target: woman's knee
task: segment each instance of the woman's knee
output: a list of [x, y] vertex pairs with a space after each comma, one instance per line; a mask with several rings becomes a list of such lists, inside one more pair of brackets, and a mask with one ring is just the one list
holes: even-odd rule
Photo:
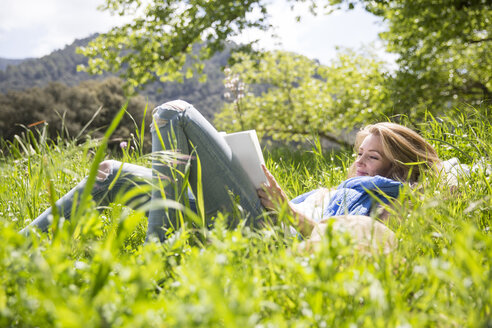
[[164, 108], [181, 112], [185, 111], [186, 109], [192, 105], [187, 102], [179, 99], [177, 100], [175, 100], [167, 102], [161, 105], [160, 107], [164, 107]]
[[154, 122], [151, 126], [151, 131], [154, 128], [159, 128], [168, 124], [170, 120], [178, 119], [181, 115], [181, 114], [185, 112], [187, 108], [191, 107], [192, 105], [182, 100], [176, 100], [167, 102], [157, 107], [153, 110], [153, 118]]
[[97, 180], [101, 182], [107, 180], [108, 178], [112, 173], [114, 164], [117, 161], [111, 160], [103, 160], [99, 165], [98, 172], [96, 178]]

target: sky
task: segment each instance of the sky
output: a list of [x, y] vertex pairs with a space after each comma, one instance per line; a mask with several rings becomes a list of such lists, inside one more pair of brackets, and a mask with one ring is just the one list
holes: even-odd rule
[[[107, 12], [102, 12], [96, 9], [104, 0], [0, 0], [0, 58], [18, 59], [30, 57], [41, 57], [72, 43], [76, 39], [84, 38], [96, 32], [105, 32], [113, 26], [124, 23], [124, 18], [112, 16]], [[338, 11], [329, 15], [311, 16], [304, 8], [299, 8], [293, 13], [286, 1], [272, 0], [269, 10], [272, 16], [272, 23], [277, 26], [276, 32], [280, 38], [276, 41], [265, 35], [250, 30], [236, 39], [238, 42], [261, 38], [260, 46], [266, 49], [281, 49], [302, 54], [310, 58], [315, 58], [326, 64], [335, 56], [337, 47], [358, 49], [362, 46], [372, 44], [378, 54], [385, 56], [382, 44], [378, 40], [378, 33], [384, 30], [384, 26], [378, 18], [360, 9], [349, 11]], [[301, 23], [296, 23], [295, 17], [300, 14], [304, 17]], [[280, 41], [282, 45], [276, 45]]]

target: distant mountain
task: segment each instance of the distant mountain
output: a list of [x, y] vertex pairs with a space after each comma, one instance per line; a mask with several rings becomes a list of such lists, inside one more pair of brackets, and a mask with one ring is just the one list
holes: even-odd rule
[[13, 59], [1, 58], [0, 56], [0, 70], [5, 70], [9, 65], [14, 66], [15, 66], [28, 59]]
[[[46, 86], [49, 82], [59, 82], [69, 86], [73, 86], [87, 80], [101, 80], [114, 75], [107, 73], [93, 77], [84, 72], [78, 72], [76, 68], [81, 64], [87, 64], [87, 58], [75, 53], [75, 49], [85, 45], [98, 35], [93, 35], [84, 39], [77, 40], [63, 49], [57, 50], [46, 56], [40, 58], [20, 60], [0, 59], [0, 92], [18, 91], [36, 87]], [[166, 83], [156, 82], [145, 87], [139, 94], [147, 98], [152, 105], [179, 98], [194, 104], [208, 119], [212, 119], [215, 112], [222, 107], [224, 90], [223, 81], [224, 77], [222, 69], [227, 63], [229, 56], [229, 51], [217, 54], [205, 63], [205, 72], [207, 76], [207, 82], [200, 84], [196, 78], [189, 79], [182, 83]]]
[[86, 45], [95, 35], [87, 38], [79, 40], [75, 40], [72, 44], [67, 46], [63, 49], [57, 50], [46, 56], [39, 58], [27, 59], [14, 66], [9, 66], [4, 70], [0, 71], [0, 92], [5, 92], [11, 90], [22, 90], [36, 86], [43, 86], [50, 82], [60, 82], [70, 86], [75, 85], [83, 81], [94, 78], [83, 72], [77, 72], [76, 65], [87, 63], [87, 58], [74, 52], [78, 46]]

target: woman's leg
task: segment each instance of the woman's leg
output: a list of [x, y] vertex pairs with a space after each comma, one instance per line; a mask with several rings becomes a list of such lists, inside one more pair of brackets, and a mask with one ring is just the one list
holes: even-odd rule
[[[154, 122], [151, 129], [152, 133], [152, 150], [155, 156], [164, 148], [168, 150], [173, 149], [172, 142], [179, 153], [191, 155], [191, 164], [189, 180], [193, 193], [197, 194], [198, 177], [196, 156], [200, 159], [205, 215], [208, 219], [219, 211], [231, 211], [233, 207], [232, 195], [239, 198], [239, 203], [245, 212], [250, 213], [249, 224], [257, 227], [260, 223], [256, 220], [262, 213], [263, 208], [257, 195], [256, 189], [249, 179], [224, 139], [206, 119], [191, 105], [181, 100], [166, 103], [154, 109], [153, 114]], [[156, 236], [162, 241], [165, 237], [166, 230], [172, 227], [176, 229], [178, 225], [175, 213], [171, 211], [167, 212], [162, 209], [150, 209], [147, 237]], [[153, 174], [172, 178], [172, 168], [154, 159], [153, 164]], [[175, 200], [176, 190], [181, 190], [182, 180], [178, 174], [175, 183], [169, 183], [165, 186], [166, 198]], [[154, 189], [152, 193], [152, 200], [158, 202], [162, 197], [160, 190]], [[186, 164], [178, 164], [176, 169], [183, 171]]]
[[[115, 201], [118, 195], [137, 187], [150, 184], [152, 177], [151, 169], [131, 164], [118, 162], [119, 161], [109, 160], [101, 163], [99, 167], [99, 171], [94, 185], [91, 192], [93, 198], [99, 206], [104, 206]], [[86, 178], [55, 203], [58, 209], [58, 213], [66, 219], [70, 220], [73, 203], [79, 200], [85, 187], [87, 178]], [[52, 221], [52, 208], [49, 208], [40, 215], [20, 232], [24, 234], [28, 234], [30, 228], [35, 227], [43, 231], [47, 231]], [[150, 193], [144, 191], [141, 193], [136, 192], [135, 196], [127, 200], [125, 204], [134, 208], [141, 206], [150, 200]]]

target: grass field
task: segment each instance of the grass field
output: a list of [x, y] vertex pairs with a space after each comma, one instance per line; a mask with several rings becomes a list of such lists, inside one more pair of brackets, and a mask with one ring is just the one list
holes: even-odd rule
[[[484, 164], [468, 175], [460, 176], [454, 193], [439, 177], [425, 176], [418, 190], [405, 188], [387, 223], [397, 236], [398, 248], [390, 254], [358, 252], [349, 236], [328, 229], [322, 243], [312, 252], [301, 249], [302, 242], [285, 235], [282, 229], [274, 227], [255, 232], [246, 229], [226, 230], [227, 217], [241, 213], [225, 213], [218, 215], [214, 229], [206, 231], [188, 226], [162, 244], [152, 243], [144, 244], [146, 219], [143, 213], [113, 204], [99, 213], [88, 199], [76, 221], [59, 223], [50, 233], [23, 237], [17, 232], [95, 168], [91, 164], [105, 157], [104, 146], [91, 139], [81, 145], [71, 141], [50, 141], [44, 134], [27, 134], [7, 145], [0, 160], [0, 326], [37, 327], [102, 327], [115, 326], [142, 327], [195, 326], [254, 327], [492, 327], [492, 273], [491, 266], [492, 242], [490, 231], [492, 203], [492, 176]], [[415, 126], [435, 147], [442, 159], [457, 157], [465, 164], [491, 163], [492, 129], [488, 114], [466, 107], [441, 118], [428, 117], [426, 123]], [[348, 166], [353, 159], [350, 152], [323, 153], [316, 142], [309, 150], [276, 149], [266, 153], [267, 166], [291, 197], [319, 186], [333, 187], [345, 179]], [[142, 156], [137, 137], [134, 147], [121, 156], [121, 160], [148, 165], [148, 157]]]

